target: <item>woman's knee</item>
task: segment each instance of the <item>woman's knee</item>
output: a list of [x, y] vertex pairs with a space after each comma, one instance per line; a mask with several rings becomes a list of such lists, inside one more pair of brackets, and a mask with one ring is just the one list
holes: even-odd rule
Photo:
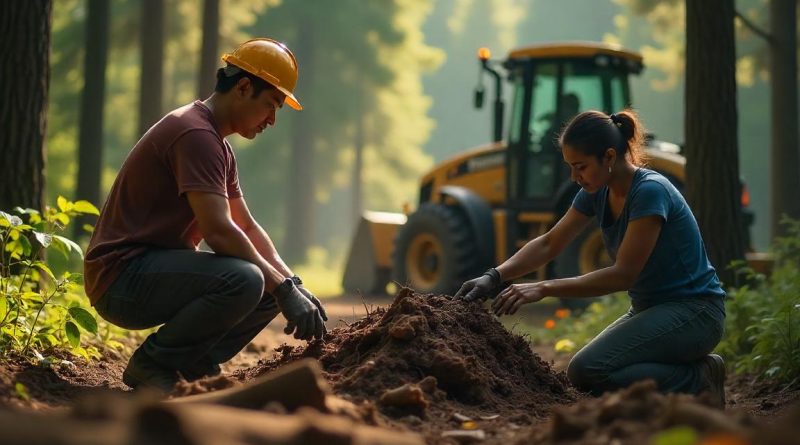
[[573, 386], [582, 391], [591, 391], [598, 386], [601, 381], [607, 377], [607, 373], [599, 366], [597, 362], [587, 355], [579, 352], [570, 361], [567, 368], [567, 377]]

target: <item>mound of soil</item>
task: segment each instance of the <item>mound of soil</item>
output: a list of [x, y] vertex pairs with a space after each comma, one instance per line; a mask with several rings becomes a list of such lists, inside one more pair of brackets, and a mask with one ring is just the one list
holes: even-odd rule
[[794, 438], [800, 430], [797, 423], [800, 410], [796, 410], [787, 418], [767, 427], [752, 416], [742, 411], [731, 411], [725, 412], [708, 407], [702, 398], [683, 394], [664, 394], [657, 392], [655, 382], [651, 380], [636, 383], [623, 390], [594, 399], [584, 399], [572, 405], [554, 408], [552, 416], [548, 422], [533, 429], [529, 434], [520, 436], [514, 443], [518, 445], [543, 444], [599, 445], [613, 443], [618, 445], [652, 443], [652, 439], [656, 434], [662, 437], [655, 443], [696, 443], [723, 443], [731, 445], [748, 444], [780, 444], [780, 437], [787, 437], [788, 429], [793, 430]]
[[486, 429], [492, 437], [493, 426], [505, 428], [509, 422], [528, 425], [550, 413], [550, 406], [574, 402], [578, 396], [569, 386], [565, 374], [555, 372], [533, 352], [525, 338], [508, 332], [481, 304], [456, 301], [449, 296], [419, 295], [408, 289], [401, 289], [388, 309], [378, 309], [357, 322], [328, 333], [325, 342], [315, 342], [305, 347], [282, 347], [282, 356], [239, 373], [238, 378], [249, 379], [270, 371], [285, 363], [304, 357], [318, 358], [336, 394], [358, 402], [375, 403], [383, 414], [407, 424], [417, 430], [430, 428], [429, 433], [435, 435], [449, 428], [459, 428], [469, 418], [474, 421], [469, 427]]

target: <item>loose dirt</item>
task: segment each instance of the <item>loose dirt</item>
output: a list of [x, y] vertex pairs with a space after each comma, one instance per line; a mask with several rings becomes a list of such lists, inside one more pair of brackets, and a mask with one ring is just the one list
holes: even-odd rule
[[[224, 377], [178, 386], [176, 396], [212, 391], [249, 380], [304, 357], [317, 358], [324, 369], [323, 375], [338, 396], [356, 404], [363, 414], [358, 422], [369, 425], [400, 427], [422, 434], [428, 444], [482, 443], [487, 444], [623, 444], [647, 443], [656, 431], [679, 434], [681, 426], [690, 425], [707, 444], [725, 434], [738, 440], [723, 442], [731, 445], [743, 443], [764, 444], [799, 443], [800, 410], [791, 411], [800, 399], [800, 390], [752, 380], [745, 376], [730, 377], [727, 382], [728, 407], [724, 413], [704, 406], [701, 401], [689, 396], [663, 396], [645, 383], [599, 398], [587, 398], [573, 391], [563, 373], [566, 358], [554, 359], [549, 344], [532, 348], [526, 338], [511, 333], [481, 305], [456, 302], [447, 296], [419, 295], [404, 288], [389, 305], [373, 308], [364, 306], [365, 317], [352, 316], [329, 333], [325, 340], [304, 345], [281, 335], [278, 321], [265, 332], [269, 340], [251, 345], [230, 364], [223, 367]], [[121, 377], [127, 358], [112, 350], [104, 352], [104, 359], [89, 362], [67, 357], [68, 362], [44, 367], [17, 359], [0, 362], [0, 415], [5, 407], [24, 412], [46, 412], [54, 408], [77, 406], [76, 401], [99, 391], [127, 395]], [[14, 386], [23, 383], [26, 393], [21, 395]]]
[[381, 413], [417, 431], [422, 431], [430, 443], [438, 443], [444, 431], [465, 427], [483, 430], [488, 440], [515, 431], [507, 425], [527, 425], [545, 417], [553, 405], [573, 403], [579, 396], [569, 385], [563, 372], [556, 372], [532, 352], [525, 338], [510, 333], [479, 304], [464, 304], [446, 296], [421, 295], [403, 288], [388, 309], [378, 309], [357, 322], [330, 332], [325, 342], [315, 342], [306, 347], [282, 347], [280, 357], [234, 374], [245, 381], [275, 369], [285, 363], [305, 357], [318, 358], [336, 394], [354, 401], [376, 405]]

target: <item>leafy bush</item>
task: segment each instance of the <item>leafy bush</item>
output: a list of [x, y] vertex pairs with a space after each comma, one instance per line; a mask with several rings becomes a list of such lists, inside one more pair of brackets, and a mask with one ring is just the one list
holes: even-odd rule
[[773, 249], [775, 260], [772, 272], [769, 277], [757, 273], [742, 264], [734, 264], [740, 277], [750, 284], [730, 290], [727, 306], [726, 335], [717, 350], [732, 364], [734, 372], [745, 372], [795, 385], [800, 377], [800, 221], [784, 219], [788, 236], [776, 239]]
[[67, 271], [56, 275], [42, 258], [51, 252], [57, 252], [66, 257], [72, 254], [83, 256], [79, 244], [60, 234], [76, 216], [87, 214], [99, 214], [97, 207], [86, 201], [71, 202], [59, 196], [56, 208], [46, 207], [44, 214], [32, 209], [15, 208], [13, 214], [0, 211], [0, 358], [13, 352], [23, 356], [44, 358], [40, 352], [55, 349], [65, 349], [88, 360], [92, 356], [99, 356], [96, 347], [81, 347], [81, 330], [95, 337], [98, 333], [98, 324], [92, 310], [83, 306], [82, 275]]

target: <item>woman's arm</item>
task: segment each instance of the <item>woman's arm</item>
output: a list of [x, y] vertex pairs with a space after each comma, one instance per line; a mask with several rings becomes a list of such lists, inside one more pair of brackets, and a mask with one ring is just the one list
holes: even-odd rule
[[536, 270], [556, 257], [564, 248], [570, 242], [587, 226], [591, 218], [570, 207], [564, 216], [557, 222], [555, 226], [546, 233], [530, 241], [511, 257], [496, 268], [500, 275], [502, 281], [509, 281]]
[[592, 297], [630, 289], [641, 272], [655, 247], [663, 225], [663, 219], [659, 216], [648, 216], [631, 221], [628, 225], [614, 265], [577, 277], [543, 281], [534, 283], [517, 284], [510, 286], [498, 295], [493, 304], [493, 309], [498, 315], [515, 313], [521, 305], [538, 301], [547, 296], [560, 297]]

